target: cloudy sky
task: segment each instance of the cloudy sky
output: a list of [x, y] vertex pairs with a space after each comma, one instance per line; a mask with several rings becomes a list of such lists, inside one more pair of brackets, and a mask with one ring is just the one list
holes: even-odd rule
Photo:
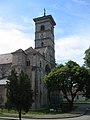
[[75, 61], [79, 64], [82, 65], [83, 63], [84, 54], [85, 50], [89, 48], [90, 44], [90, 0], [0, 0], [0, 54], [4, 54], [7, 53], [12, 52], [20, 48], [24, 50], [31, 46], [34, 48], [34, 36], [35, 28], [34, 24], [33, 19], [34, 18], [38, 17], [43, 16], [43, 11], [44, 7], [46, 9], [46, 13], [47, 15], [51, 14], [55, 20], [56, 21], [55, 32], [55, 45], [56, 57], [56, 61], [58, 64], [63, 63], [63, 64], [69, 60], [71, 60]]

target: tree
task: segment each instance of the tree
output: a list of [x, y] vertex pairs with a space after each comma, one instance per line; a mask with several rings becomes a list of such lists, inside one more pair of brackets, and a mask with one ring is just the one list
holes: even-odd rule
[[90, 77], [87, 81], [85, 89], [85, 95], [87, 99], [90, 99]]
[[8, 76], [9, 83], [8, 81], [7, 86], [7, 105], [9, 108], [13, 108], [12, 107], [16, 109], [18, 111], [19, 115], [19, 120], [21, 120], [21, 113], [24, 111], [26, 113], [28, 112], [31, 106], [33, 101], [32, 96], [33, 98], [33, 92], [31, 88], [31, 85], [30, 80], [27, 75], [28, 74], [25, 74], [22, 70], [21, 72], [17, 77], [17, 74], [14, 69], [13, 71], [12, 69], [11, 73], [12, 74]]
[[59, 65], [53, 69], [53, 70], [46, 75], [45, 74], [44, 81], [45, 85], [47, 88], [47, 92], [49, 101], [49, 105], [51, 101], [50, 94], [52, 91], [60, 91], [61, 88], [59, 84], [58, 85], [59, 81], [58, 82], [59, 79], [58, 74], [59, 76], [58, 72], [59, 73], [61, 67], [63, 67], [63, 65], [61, 64]]
[[84, 62], [86, 67], [90, 69], [90, 47], [85, 51], [85, 55], [84, 59], [85, 61]]
[[[85, 84], [88, 78], [88, 72], [86, 68], [84, 67], [80, 67], [77, 63], [72, 61], [68, 61], [65, 65], [60, 65], [55, 68], [47, 75], [45, 76], [44, 80], [46, 85], [49, 92], [54, 91], [62, 91], [64, 96], [70, 104], [70, 105], [72, 109], [73, 105], [74, 99], [76, 95], [79, 91], [83, 91], [85, 88]], [[67, 96], [69, 95], [72, 97]]]
[[[90, 73], [90, 47], [85, 51], [84, 64], [87, 69], [88, 67], [89, 75]], [[88, 79], [86, 85], [86, 93], [85, 93], [87, 98], [90, 98], [90, 79]]]

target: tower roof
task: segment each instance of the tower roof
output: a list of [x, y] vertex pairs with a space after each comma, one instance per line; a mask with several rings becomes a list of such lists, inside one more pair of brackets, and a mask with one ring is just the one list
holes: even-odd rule
[[38, 22], [42, 20], [49, 19], [50, 19], [54, 26], [55, 24], [56, 26], [56, 23], [53, 18], [52, 15], [47, 15], [40, 17], [32, 19], [35, 21], [33, 22]]

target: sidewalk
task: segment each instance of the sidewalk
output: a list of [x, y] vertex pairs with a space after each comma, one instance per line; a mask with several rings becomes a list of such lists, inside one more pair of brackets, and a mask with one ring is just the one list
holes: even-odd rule
[[[78, 117], [83, 115], [87, 113], [88, 109], [89, 107], [90, 109], [90, 104], [75, 104], [76, 108], [72, 111], [68, 113], [52, 114], [38, 115], [34, 114], [30, 114], [22, 115], [22, 119], [23, 117], [24, 119], [27, 115], [27, 120], [32, 119], [58, 119], [65, 118]], [[11, 118], [12, 120], [16, 118]], [[9, 119], [10, 120], [10, 116]], [[26, 119], [25, 119], [25, 120], [26, 120]]]

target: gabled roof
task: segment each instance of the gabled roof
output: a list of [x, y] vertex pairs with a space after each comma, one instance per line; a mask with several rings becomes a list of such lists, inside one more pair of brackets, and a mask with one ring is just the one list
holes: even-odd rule
[[6, 54], [1, 54], [0, 57], [0, 64], [5, 64], [12, 63], [12, 54], [10, 53]]
[[34, 49], [31, 47], [30, 47], [24, 51], [27, 53], [32, 52]]
[[20, 49], [19, 49], [14, 52], [11, 53], [13, 54], [18, 53], [22, 53], [26, 54], [24, 50]]

